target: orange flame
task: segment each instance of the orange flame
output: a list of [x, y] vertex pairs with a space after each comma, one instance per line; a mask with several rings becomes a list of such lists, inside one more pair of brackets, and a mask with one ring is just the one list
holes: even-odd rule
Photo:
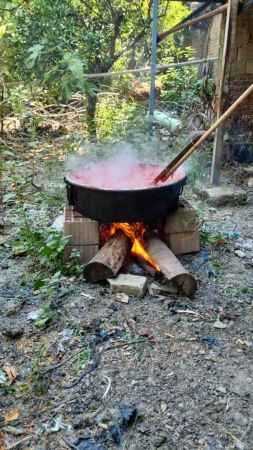
[[133, 224], [125, 223], [114, 223], [110, 226], [108, 238], [115, 234], [117, 230], [121, 230], [132, 242], [131, 253], [140, 258], [146, 262], [158, 271], [160, 271], [159, 267], [155, 261], [149, 254], [145, 247], [144, 240], [144, 236], [146, 229], [144, 223], [131, 223]]

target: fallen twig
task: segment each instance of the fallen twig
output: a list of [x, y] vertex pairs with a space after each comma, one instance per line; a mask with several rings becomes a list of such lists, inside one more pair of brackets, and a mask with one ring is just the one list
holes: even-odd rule
[[146, 338], [142, 338], [144, 339], [139, 339], [134, 341], [122, 343], [111, 346], [104, 349], [104, 352], [120, 348], [123, 348], [129, 346], [138, 344], [143, 342], [147, 342], [149, 340]]
[[69, 385], [64, 386], [64, 389], [71, 389], [81, 382], [84, 378], [95, 370], [98, 366], [100, 362], [101, 358], [101, 353], [96, 353], [94, 357], [93, 363], [91, 365], [88, 369], [79, 376], [79, 378]]
[[102, 397], [102, 399], [105, 399], [111, 388], [111, 380], [108, 376], [104, 376], [105, 379], [107, 379], [108, 383], [107, 387]]
[[66, 439], [67, 438], [61, 437], [62, 441], [70, 448], [74, 450], [78, 450], [78, 447], [73, 444]]
[[30, 440], [31, 440], [32, 436], [27, 436], [29, 437], [26, 437], [20, 440], [15, 443], [12, 444], [5, 449], [7, 450], [11, 450], [17, 448], [22, 444]]
[[12, 151], [16, 152], [15, 151], [15, 149], [8, 144], [5, 140], [0, 137], [0, 144], [4, 145], [6, 147]]
[[71, 355], [71, 356], [67, 358], [63, 361], [48, 368], [43, 371], [42, 370], [43, 374], [44, 375], [50, 372], [63, 366], [76, 357], [81, 353], [83, 352], [83, 348], [82, 348], [75, 353]]
[[199, 313], [192, 310], [179, 310], [181, 309], [175, 311], [177, 312], [175, 313], [180, 314], [191, 315], [204, 319], [206, 318]]

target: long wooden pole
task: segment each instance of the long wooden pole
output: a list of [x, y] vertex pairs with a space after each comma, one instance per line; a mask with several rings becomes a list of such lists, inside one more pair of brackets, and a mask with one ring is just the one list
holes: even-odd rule
[[[221, 117], [222, 111], [223, 97], [223, 93], [225, 78], [225, 72], [227, 60], [228, 48], [229, 37], [231, 16], [231, 10], [232, 0], [228, 0], [228, 5], [226, 19], [224, 35], [223, 49], [221, 61], [219, 85], [218, 87], [217, 108], [217, 118]], [[212, 165], [211, 174], [211, 184], [218, 185], [220, 180], [220, 173], [222, 156], [223, 148], [223, 127], [220, 127], [216, 130], [214, 144]]]
[[155, 179], [154, 182], [155, 184], [160, 181], [164, 181], [181, 165], [182, 165], [185, 160], [189, 158], [208, 137], [221, 125], [227, 120], [229, 119], [234, 112], [246, 99], [250, 94], [253, 94], [253, 83], [249, 87], [215, 122], [190, 148], [185, 151], [185, 149], [173, 160], [166, 167]]
[[189, 26], [195, 25], [201, 21], [205, 20], [222, 13], [226, 11], [227, 9], [227, 4], [226, 4], [217, 8], [202, 15], [187, 21], [181, 23], [177, 25], [176, 25], [169, 30], [158, 35], [158, 42], [160, 42], [166, 38], [171, 34], [175, 32], [179, 31]]
[[157, 63], [157, 40], [158, 18], [158, 0], [153, 0], [152, 17], [152, 39], [151, 60], [150, 81], [150, 85], [149, 108], [149, 130], [151, 136], [153, 132], [153, 122], [155, 106], [156, 96], [156, 85]]

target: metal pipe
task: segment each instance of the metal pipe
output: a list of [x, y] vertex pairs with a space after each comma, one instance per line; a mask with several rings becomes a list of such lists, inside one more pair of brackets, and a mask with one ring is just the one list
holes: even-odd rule
[[[130, 69], [119, 71], [107, 72], [90, 74], [86, 74], [83, 76], [87, 79], [105, 78], [108, 77], [118, 77], [125, 74], [138, 73], [145, 73], [150, 72], [151, 67], [147, 67], [143, 67], [135, 69]], [[183, 67], [185, 66], [196, 65], [208, 62], [214, 62], [218, 60], [218, 57], [214, 57], [210, 58], [207, 58], [195, 60], [184, 61], [177, 63], [172, 63], [164, 65], [157, 65], [156, 68], [156, 72], [166, 70], [172, 68]]]
[[153, 0], [152, 19], [152, 40], [151, 63], [151, 68], [150, 72], [151, 78], [150, 86], [149, 109], [150, 134], [152, 135], [153, 121], [154, 112], [155, 108], [156, 92], [156, 84], [157, 62], [157, 41], [158, 19], [158, 0]]

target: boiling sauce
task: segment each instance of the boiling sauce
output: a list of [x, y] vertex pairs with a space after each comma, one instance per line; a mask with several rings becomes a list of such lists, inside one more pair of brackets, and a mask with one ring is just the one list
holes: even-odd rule
[[151, 188], [151, 187], [167, 185], [178, 181], [185, 177], [184, 169], [180, 168], [175, 171], [173, 175], [168, 178], [165, 182], [160, 182], [156, 185], [153, 184], [153, 180], [162, 170], [164, 168], [158, 165], [144, 164], [135, 164], [128, 167], [115, 167], [113, 164], [111, 165], [101, 163], [90, 166], [85, 169], [81, 169], [73, 172], [68, 175], [68, 180], [78, 185], [108, 190], [129, 190]]

